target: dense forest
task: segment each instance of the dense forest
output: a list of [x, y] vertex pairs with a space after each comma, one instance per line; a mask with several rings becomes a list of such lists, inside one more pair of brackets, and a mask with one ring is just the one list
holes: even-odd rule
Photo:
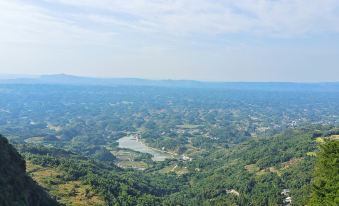
[[[292, 86], [287, 84], [277, 85], [257, 85], [253, 87], [244, 85], [232, 84], [222, 87], [198, 87], [134, 86], [116, 86], [29, 84], [1, 84], [0, 89], [0, 133], [4, 134], [24, 158], [25, 162], [18, 157], [14, 160], [24, 177], [30, 179], [31, 188], [39, 194], [37, 201], [50, 201], [57, 200], [60, 204], [71, 205], [242, 205], [288, 205], [290, 200], [295, 205], [337, 205], [338, 151], [339, 119], [339, 91], [329, 85], [297, 87], [295, 91], [291, 90]], [[10, 197], [4, 192], [0, 201], [19, 201]], [[1, 163], [4, 172], [9, 172], [11, 168]], [[9, 191], [6, 187], [1, 186], [1, 191]], [[26, 194], [24, 190], [13, 194]], [[127, 147], [120, 146], [125, 141]], [[19, 204], [29, 205], [27, 201]], [[154, 158], [159, 155], [166, 158]]]

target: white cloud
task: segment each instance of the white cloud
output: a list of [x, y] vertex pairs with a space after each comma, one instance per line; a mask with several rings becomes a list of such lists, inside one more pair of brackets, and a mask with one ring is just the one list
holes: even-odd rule
[[[272, 36], [284, 36], [291, 37], [326, 32], [339, 32], [339, 1], [335, 0], [220, 0], [100, 0], [37, 0], [33, 1], [13, 0], [1, 0], [0, 5], [0, 25], [1, 29], [0, 42], [36, 42], [52, 44], [54, 41], [56, 45], [63, 44], [113, 44], [119, 43], [127, 35], [137, 35], [171, 36], [214, 35], [233, 33], [243, 33], [251, 35]], [[55, 10], [54, 6], [61, 7]], [[120, 34], [120, 38], [116, 34]]]
[[[187, 34], [191, 33], [210, 34], [220, 34], [234, 32], [244, 32], [252, 34], [275, 35], [301, 35], [309, 33], [324, 32], [339, 32], [339, 1], [335, 0], [218, 0], [127, 0], [100, 0], [96, 1], [88, 0], [58, 0], [52, 2], [57, 2], [89, 11], [91, 16], [95, 16], [94, 22], [121, 27], [125, 27], [139, 31], [153, 31], [172, 34]], [[89, 20], [85, 16], [83, 20]]]
[[[58, 18], [52, 15], [49, 10], [15, 0], [9, 1], [0, 1], [0, 26], [1, 30], [0, 37], [0, 42], [8, 44], [13, 43], [38, 44], [59, 45], [73, 45], [77, 43], [100, 43], [97, 39], [111, 41], [113, 33], [104, 33], [82, 27], [76, 24], [77, 23], [67, 19]], [[92, 38], [91, 42], [86, 41]]]
[[[239, 79], [260, 79], [267, 74], [276, 74], [277, 78], [288, 79], [286, 68], [294, 79], [293, 69], [316, 80], [319, 75], [328, 75], [329, 79], [334, 78], [338, 67], [339, 0], [333, 0], [134, 0], [0, 0], [0, 73], [21, 72], [42, 73], [46, 71], [50, 73], [70, 72], [77, 74], [109, 76], [140, 76], [156, 78], [182, 78]], [[310, 68], [319, 72], [312, 76], [312, 72], [304, 72]], [[329, 40], [318, 34], [332, 34]]]

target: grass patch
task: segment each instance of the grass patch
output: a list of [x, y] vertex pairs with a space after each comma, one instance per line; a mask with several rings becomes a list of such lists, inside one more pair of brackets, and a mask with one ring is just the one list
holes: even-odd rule
[[288, 161], [283, 163], [281, 163], [281, 165], [284, 169], [285, 167], [285, 169], [295, 165], [302, 161], [304, 158], [293, 158]]
[[60, 202], [68, 206], [101, 206], [106, 205], [102, 197], [95, 193], [95, 192], [89, 185], [85, 185], [82, 181], [66, 181], [62, 178], [64, 173], [56, 168], [48, 167], [44, 167], [37, 165], [31, 164], [33, 163], [27, 160], [26, 166], [28, 174], [39, 184], [43, 187], [54, 197]]
[[278, 175], [279, 176], [281, 176], [282, 175], [280, 171], [274, 167], [268, 167], [270, 168], [266, 168], [261, 170], [257, 172], [256, 173], [257, 176], [265, 175], [269, 173], [274, 173]]
[[324, 143], [324, 138], [320, 137], [318, 137], [318, 139], [317, 137], [315, 141], [318, 143]]
[[316, 152], [307, 152], [306, 155], [309, 156], [316, 157], [317, 156]]
[[255, 164], [249, 164], [251, 165], [246, 165], [245, 168], [248, 172], [253, 173], [255, 173], [259, 171], [261, 169]]

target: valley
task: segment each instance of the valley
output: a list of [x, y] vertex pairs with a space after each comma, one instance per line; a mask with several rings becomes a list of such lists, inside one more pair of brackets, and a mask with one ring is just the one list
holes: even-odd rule
[[281, 205], [287, 196], [281, 195], [282, 190], [287, 189], [294, 205], [305, 205], [309, 201], [312, 189], [312, 176], [319, 150], [320, 145], [338, 141], [339, 128], [339, 94], [332, 86], [328, 88], [305, 85], [297, 91], [291, 91], [284, 85], [273, 91], [271, 85], [261, 86], [256, 89], [248, 88], [193, 88], [150, 86], [116, 86], [70, 85], [34, 85], [0, 84], [0, 133], [6, 136], [27, 162], [27, 173], [54, 198], [60, 203], [73, 206], [92, 205], [251, 205]]
[[97, 0], [0, 0], [0, 206], [339, 206], [339, 0]]

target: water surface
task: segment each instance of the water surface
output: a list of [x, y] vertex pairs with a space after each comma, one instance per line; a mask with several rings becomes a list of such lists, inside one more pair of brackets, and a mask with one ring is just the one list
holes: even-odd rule
[[168, 159], [173, 158], [173, 156], [167, 153], [159, 151], [149, 147], [141, 142], [136, 140], [133, 135], [130, 136], [126, 136], [121, 138], [117, 141], [119, 144], [118, 148], [125, 148], [140, 152], [145, 153], [151, 154], [153, 156], [152, 159], [154, 161], [165, 161], [163, 160]]

